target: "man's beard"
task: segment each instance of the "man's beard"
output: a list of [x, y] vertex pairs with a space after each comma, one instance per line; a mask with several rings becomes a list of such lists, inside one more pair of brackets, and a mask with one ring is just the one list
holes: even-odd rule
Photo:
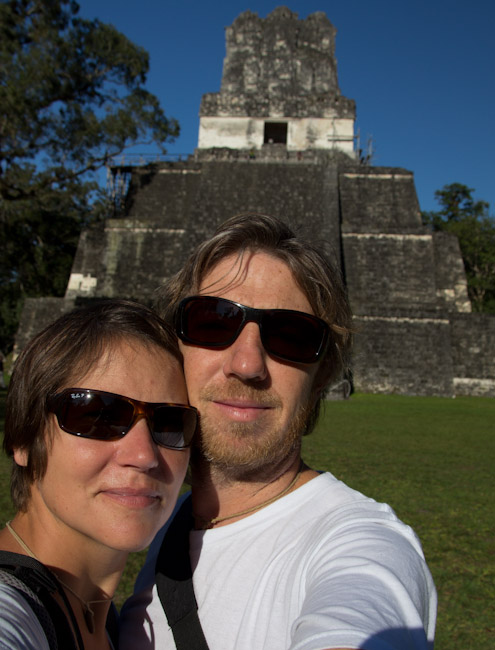
[[206, 461], [214, 473], [219, 474], [226, 480], [268, 480], [274, 476], [279, 468], [283, 469], [288, 460], [300, 454], [301, 441], [310, 413], [310, 400], [301, 406], [286, 429], [282, 429], [276, 418], [282, 405], [282, 401], [268, 390], [240, 382], [232, 379], [230, 384], [221, 388], [207, 387], [201, 393], [201, 402], [210, 402], [216, 399], [232, 399], [241, 398], [255, 401], [267, 407], [266, 414], [262, 414], [253, 422], [234, 422], [210, 417], [206, 414], [201, 415], [201, 434], [193, 451], [192, 462], [194, 466], [195, 460]]

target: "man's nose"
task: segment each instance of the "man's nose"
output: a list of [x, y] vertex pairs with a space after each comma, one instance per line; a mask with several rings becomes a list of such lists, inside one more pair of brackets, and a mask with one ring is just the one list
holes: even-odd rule
[[266, 365], [266, 360], [267, 354], [262, 343], [258, 323], [250, 322], [244, 326], [236, 340], [226, 349], [226, 357], [224, 365], [224, 374], [227, 376], [235, 376], [242, 380], [249, 380], [262, 381], [266, 378], [268, 373]]

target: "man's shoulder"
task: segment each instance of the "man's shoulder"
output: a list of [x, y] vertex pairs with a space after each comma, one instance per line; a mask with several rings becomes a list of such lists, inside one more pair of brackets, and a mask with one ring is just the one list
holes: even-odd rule
[[324, 515], [342, 517], [346, 512], [348, 516], [353, 516], [363, 512], [380, 513], [395, 519], [395, 513], [388, 504], [380, 503], [356, 490], [337, 478], [329, 472], [322, 472], [316, 477], [288, 496], [286, 501], [283, 505], [288, 509], [297, 508], [307, 512], [309, 517], [319, 518]]
[[299, 540], [298, 544], [304, 547], [323, 547], [341, 537], [350, 534], [380, 540], [384, 538], [392, 538], [412, 546], [421, 554], [421, 546], [413, 530], [398, 518], [391, 506], [377, 501], [348, 486], [330, 473], [326, 472], [319, 475], [280, 501], [260, 512], [257, 518], [252, 517], [251, 529], [246, 519], [245, 534], [261, 539], [264, 535], [277, 534], [280, 539]]
[[222, 552], [231, 544], [249, 540], [259, 540], [266, 536], [275, 535], [281, 541], [286, 538], [291, 540], [316, 538], [321, 539], [332, 536], [335, 530], [347, 526], [355, 526], [362, 522], [376, 522], [398, 527], [401, 531], [408, 528], [398, 520], [392, 508], [386, 504], [378, 502], [349, 487], [330, 473], [325, 471], [292, 492], [262, 509], [234, 523], [207, 531], [201, 531], [191, 537], [191, 549], [204, 554], [207, 549], [214, 553], [222, 547]]

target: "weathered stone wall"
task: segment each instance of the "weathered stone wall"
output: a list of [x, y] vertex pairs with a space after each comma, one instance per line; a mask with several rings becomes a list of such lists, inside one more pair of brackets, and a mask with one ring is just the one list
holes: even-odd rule
[[341, 173], [339, 180], [339, 190], [342, 209], [342, 233], [415, 234], [424, 234], [418, 202], [412, 173], [403, 169], [368, 167], [363, 165]]
[[340, 263], [340, 239], [336, 160], [327, 157], [324, 164], [316, 164], [321, 159], [315, 158], [292, 165], [280, 164], [269, 159], [256, 161], [244, 160], [236, 163], [226, 160], [169, 164], [136, 169], [131, 180], [128, 199], [128, 216], [120, 219], [108, 219], [104, 226], [82, 234], [65, 297], [128, 297], [150, 302], [157, 287], [168, 277], [178, 270], [194, 245], [211, 234], [215, 227], [233, 215], [242, 212], [261, 212], [278, 216], [311, 239], [316, 231], [327, 242], [338, 265]]
[[311, 148], [340, 149], [353, 156], [355, 102], [342, 96], [338, 85], [335, 52], [335, 29], [323, 12], [314, 13], [302, 21], [286, 7], [279, 7], [264, 19], [249, 11], [240, 15], [226, 31], [226, 54], [220, 92], [204, 94], [200, 109], [200, 126], [198, 148], [229, 147], [233, 149], [259, 149], [263, 146], [265, 125], [271, 121], [284, 122], [287, 126], [287, 149], [292, 150], [303, 150]]
[[433, 232], [434, 260], [437, 297], [440, 307], [448, 311], [470, 313], [471, 309], [471, 304], [468, 296], [466, 275], [460, 249], [459, 242], [456, 236], [446, 232]]
[[453, 359], [454, 387], [457, 395], [468, 395], [495, 396], [495, 315], [474, 313], [457, 313], [450, 316]]
[[[330, 156], [325, 156], [324, 163], [319, 164], [320, 158], [303, 159], [292, 164], [281, 164], [268, 158], [251, 160], [247, 158], [237, 160], [231, 157], [190, 163], [193, 174], [189, 174], [187, 165], [180, 163], [180, 173], [171, 173], [175, 169], [167, 166], [166, 173], [156, 172], [150, 174], [136, 169], [136, 181], [131, 183], [132, 199], [129, 204], [129, 214], [149, 224], [156, 223], [183, 230], [187, 251], [183, 252], [184, 257], [194, 244], [209, 236], [215, 228], [232, 215], [242, 212], [262, 212], [280, 217], [297, 229], [312, 237], [317, 232], [334, 245], [337, 256], [340, 244], [339, 213], [337, 183], [337, 161]], [[139, 178], [143, 176], [147, 179], [143, 184]]]
[[187, 227], [187, 216], [191, 213], [198, 190], [202, 172], [201, 165], [191, 160], [187, 162], [163, 163], [134, 169], [131, 179], [126, 204], [126, 218], [135, 218], [159, 225], [177, 229]]
[[104, 224], [98, 224], [98, 225], [81, 233], [68, 284], [66, 291], [65, 298], [74, 298], [78, 296], [92, 297], [97, 295], [97, 290], [98, 280], [103, 277], [105, 270], [103, 264], [103, 260], [105, 253], [106, 241]]
[[339, 175], [339, 187], [345, 274], [354, 314], [370, 316], [386, 315], [395, 316], [430, 315], [438, 312], [435, 272], [433, 236], [422, 226], [412, 174], [403, 170], [392, 170], [388, 168], [365, 168], [358, 171], [347, 171]]
[[450, 325], [447, 319], [435, 319], [379, 316], [374, 317], [358, 316], [356, 320], [357, 330], [353, 360], [353, 378], [356, 389], [362, 392], [450, 396], [454, 395], [452, 355], [450, 337]]
[[[422, 225], [412, 174], [404, 170], [383, 168], [347, 170], [339, 176], [344, 267], [349, 296], [358, 326], [353, 364], [354, 384], [358, 391], [426, 395], [454, 396], [453, 369], [449, 321], [443, 304], [439, 303], [438, 297], [433, 236]], [[455, 279], [442, 267], [442, 291], [452, 290]]]
[[326, 165], [317, 165], [303, 162], [293, 165], [254, 161], [234, 164], [230, 162], [204, 163], [194, 213], [194, 231], [191, 235], [194, 241], [200, 241], [227, 218], [241, 212], [261, 212], [280, 217], [299, 231], [314, 238], [316, 232], [320, 238], [328, 240], [335, 248], [337, 255], [339, 248], [339, 225], [337, 179], [337, 167], [329, 158]]
[[94, 295], [100, 297], [127, 297], [147, 302], [151, 300], [153, 291], [162, 283], [164, 279], [179, 269], [183, 256], [184, 230], [164, 227], [160, 228], [143, 220], [139, 222], [132, 219], [114, 219], [109, 221], [105, 231], [105, 250], [101, 265], [101, 275]]
[[437, 312], [437, 298], [435, 284], [432, 236], [428, 235], [389, 234], [383, 233], [355, 234], [343, 233], [343, 242], [346, 279], [353, 311], [357, 314], [377, 315], [390, 313]]
[[354, 103], [341, 97], [338, 85], [335, 52], [335, 29], [323, 12], [313, 13], [305, 20], [298, 20], [297, 15], [284, 7], [279, 7], [263, 20], [250, 11], [242, 13], [226, 31], [226, 50], [220, 95], [210, 94], [204, 95], [200, 115], [252, 115], [260, 117], [276, 114], [281, 115], [320, 117], [327, 115], [328, 109], [341, 115], [353, 113]]
[[26, 306], [18, 346], [49, 320], [73, 305], [73, 300], [95, 297], [130, 297], [149, 303], [157, 286], [179, 268], [194, 245], [212, 233], [215, 227], [237, 212], [259, 211], [280, 217], [305, 236], [329, 242], [338, 263], [342, 265], [358, 328], [353, 363], [353, 384], [358, 391], [426, 395], [483, 394], [495, 395], [494, 355], [486, 352], [495, 349], [495, 319], [461, 312], [467, 288], [457, 243], [450, 238], [438, 238], [423, 228], [419, 220], [412, 174], [399, 170], [373, 168], [373, 172], [340, 156], [324, 155], [286, 158], [233, 158], [227, 151], [221, 156], [212, 152], [211, 156], [201, 156], [186, 163], [167, 164], [162, 168], [136, 169], [130, 187], [127, 218], [108, 220], [103, 228], [83, 233], [66, 296], [72, 300], [33, 301]]
[[17, 334], [14, 349], [14, 359], [24, 349], [31, 338], [59, 317], [74, 307], [74, 301], [61, 298], [47, 297], [41, 298], [27, 298], [25, 301]]
[[241, 15], [227, 31], [227, 48], [221, 92], [205, 95], [201, 107], [200, 141], [196, 154], [184, 162], [155, 164], [133, 170], [123, 216], [82, 234], [65, 298], [27, 301], [18, 337], [18, 347], [49, 321], [73, 306], [74, 302], [97, 297], [130, 297], [149, 303], [157, 286], [180, 267], [191, 249], [231, 215], [243, 212], [260, 212], [278, 216], [303, 236], [328, 244], [345, 278], [358, 329], [353, 360], [354, 387], [359, 391], [428, 395], [480, 394], [495, 396], [495, 317], [471, 314], [463, 265], [457, 241], [449, 235], [432, 233], [422, 225], [412, 172], [403, 169], [362, 166], [351, 153], [355, 103], [340, 95], [334, 52], [335, 29], [321, 12], [301, 21], [283, 6], [263, 20], [249, 11]]

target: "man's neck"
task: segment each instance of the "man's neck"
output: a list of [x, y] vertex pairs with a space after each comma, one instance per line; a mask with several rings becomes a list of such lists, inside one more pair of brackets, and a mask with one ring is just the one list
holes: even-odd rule
[[316, 476], [316, 472], [305, 466], [298, 454], [280, 467], [269, 477], [265, 471], [261, 471], [257, 477], [254, 473], [248, 478], [235, 477], [209, 463], [200, 461], [193, 467], [192, 495], [193, 507], [197, 529], [203, 529], [217, 527], [229, 524], [244, 518], [288, 494]]

